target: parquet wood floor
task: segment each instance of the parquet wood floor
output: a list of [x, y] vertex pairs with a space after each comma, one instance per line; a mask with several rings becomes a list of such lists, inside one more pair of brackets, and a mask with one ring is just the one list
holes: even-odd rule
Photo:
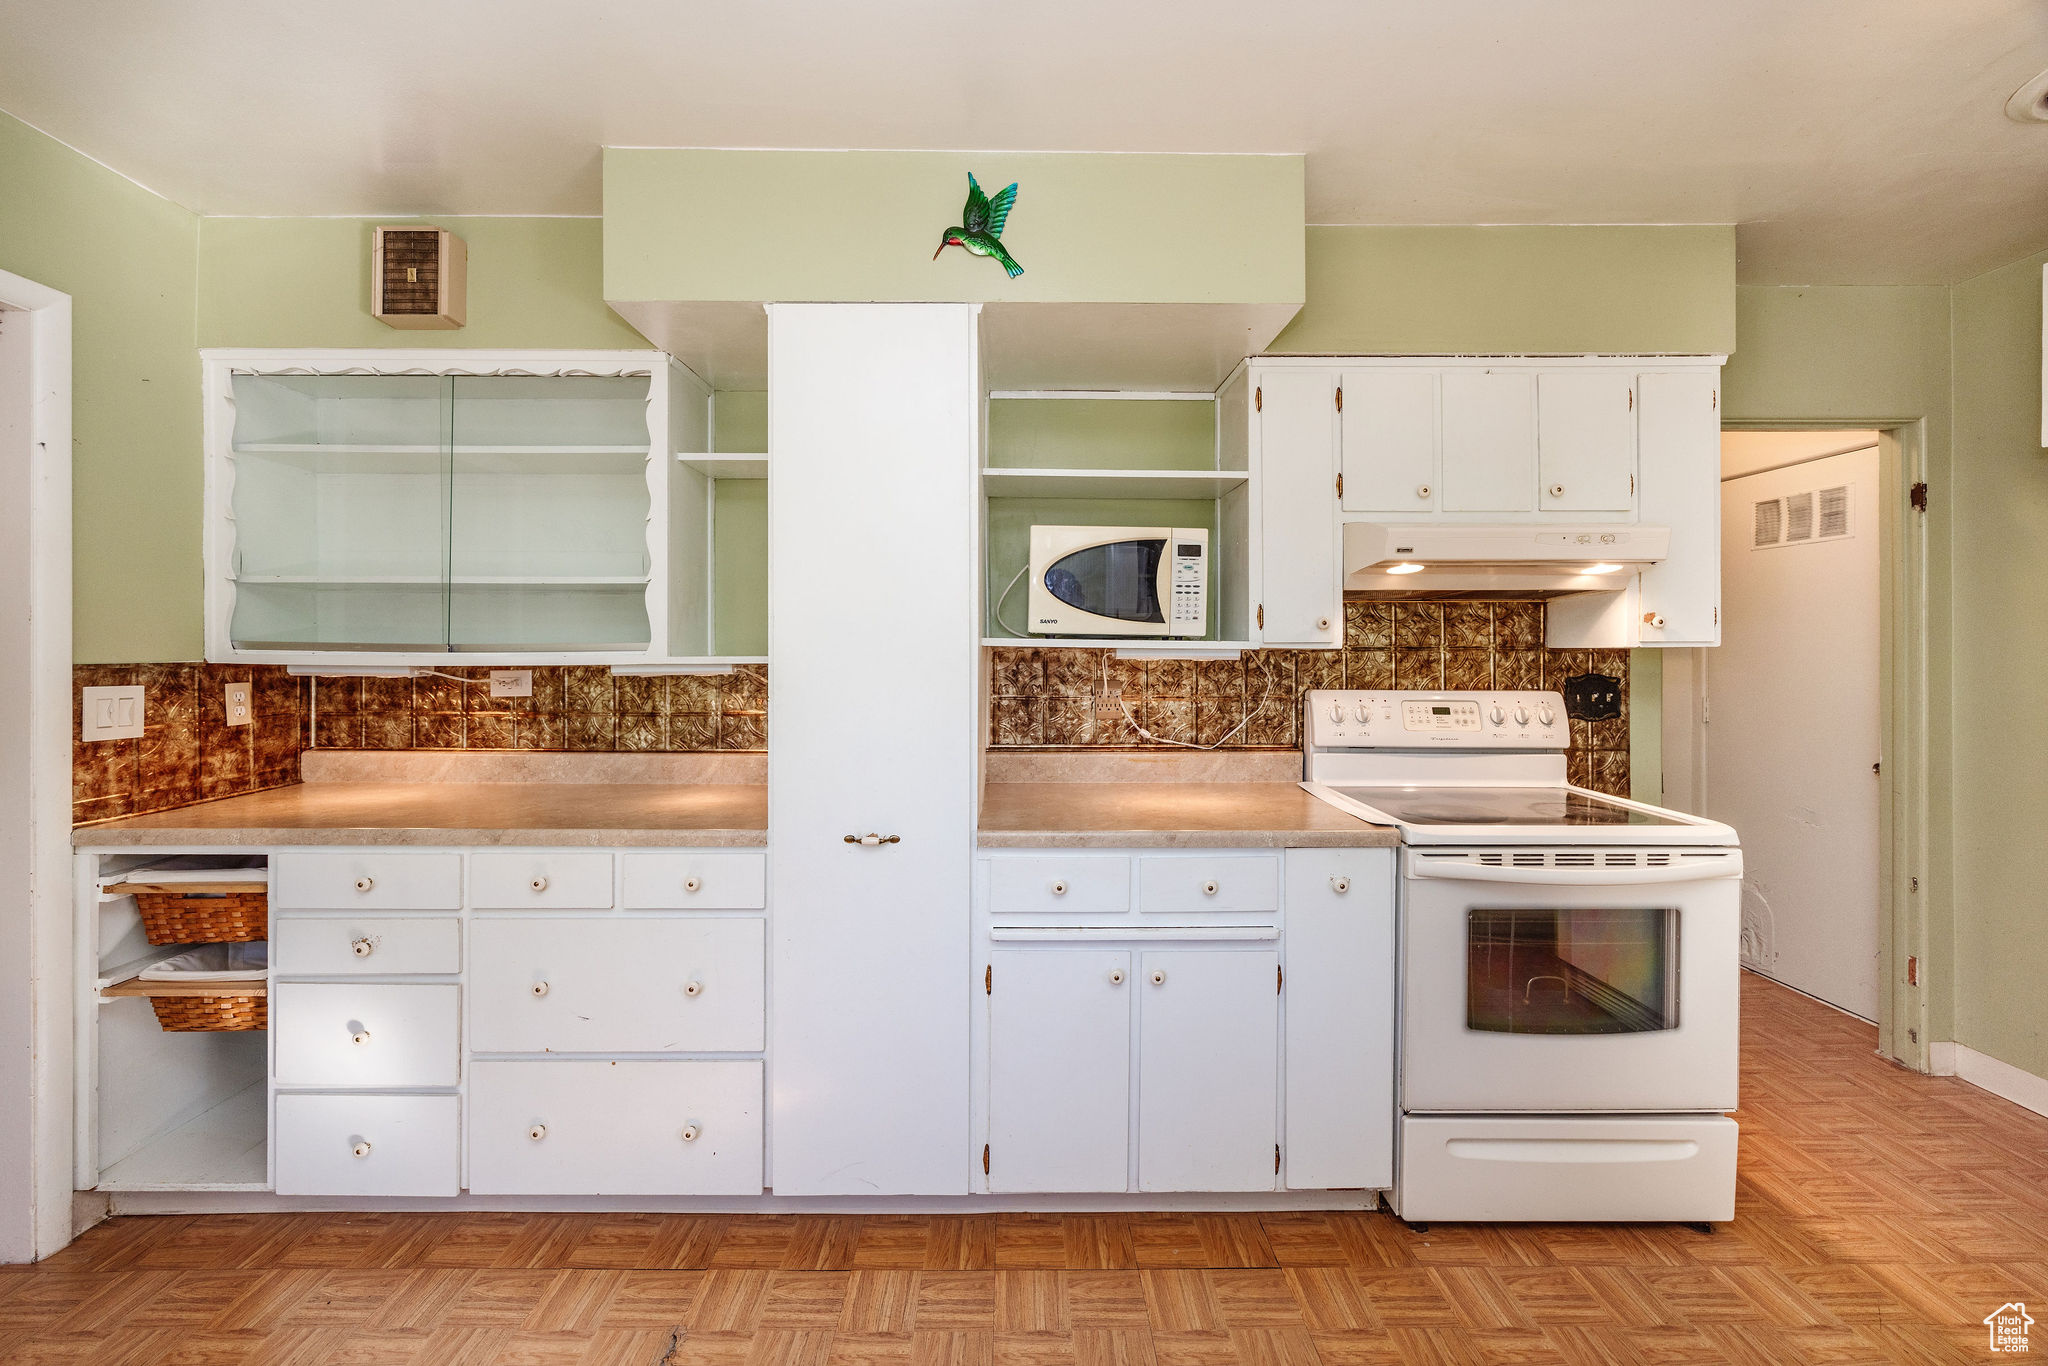
[[1419, 1234], [1384, 1213], [957, 1217], [385, 1214], [123, 1218], [101, 1225], [39, 1267], [0, 1269], [0, 1364], [107, 1363], [111, 1366], [368, 1366], [373, 1363], [632, 1366], [1359, 1366], [1546, 1363], [1592, 1366], [1673, 1363], [1941, 1363], [1991, 1360], [1980, 1319], [2010, 1299], [2034, 1304], [2048, 1340], [2048, 1121], [1954, 1080], [1917, 1077], [1877, 1060], [1873, 1030], [1774, 985], [1745, 981], [1741, 1182], [1737, 1219], [1708, 1236], [1677, 1226], [1440, 1226]]

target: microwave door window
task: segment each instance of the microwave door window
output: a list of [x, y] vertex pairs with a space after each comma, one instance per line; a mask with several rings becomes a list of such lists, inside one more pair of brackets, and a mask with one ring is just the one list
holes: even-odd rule
[[1080, 550], [1059, 559], [1045, 572], [1045, 587], [1057, 600], [1076, 609], [1114, 620], [1147, 623], [1164, 623], [1165, 617], [1158, 593], [1158, 569], [1166, 544], [1162, 539], [1116, 541]]

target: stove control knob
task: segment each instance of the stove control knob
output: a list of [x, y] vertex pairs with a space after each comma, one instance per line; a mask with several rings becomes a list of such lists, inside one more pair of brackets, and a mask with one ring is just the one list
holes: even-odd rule
[[1548, 704], [1539, 706], [1538, 717], [1542, 726], [1548, 728], [1554, 726], [1556, 717], [1553, 709]]
[[1490, 721], [1496, 728], [1505, 725], [1506, 715], [1504, 710], [1497, 702], [1490, 710]]
[[1522, 704], [1517, 704], [1514, 715], [1517, 726], [1527, 726], [1530, 718], [1526, 709]]
[[1371, 711], [1368, 703], [1360, 702], [1355, 709], [1357, 719], [1360, 724], [1369, 724], [1371, 720]]
[[1341, 702], [1332, 702], [1330, 709], [1330, 718], [1333, 722], [1340, 723], [1344, 720], [1344, 709]]

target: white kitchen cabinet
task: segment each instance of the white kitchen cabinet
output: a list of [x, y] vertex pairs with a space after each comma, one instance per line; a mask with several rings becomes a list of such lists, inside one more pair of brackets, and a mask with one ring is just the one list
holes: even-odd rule
[[1343, 643], [1338, 533], [1335, 522], [1337, 438], [1336, 375], [1326, 370], [1287, 369], [1255, 371], [1260, 499], [1261, 589], [1256, 625], [1265, 646], [1333, 647]]
[[275, 1101], [276, 1192], [283, 1195], [416, 1197], [457, 1195], [460, 1191], [460, 1101], [456, 1095], [325, 1095], [287, 1094]]
[[1345, 511], [1412, 514], [1432, 512], [1437, 504], [1438, 462], [1438, 373], [1419, 368], [1346, 369], [1341, 378], [1343, 401], [1341, 411], [1342, 492], [1340, 502]]
[[271, 1022], [275, 1035], [274, 1075], [279, 1085], [297, 1087], [435, 1088], [455, 1086], [459, 1072], [458, 988], [454, 985], [286, 982], [272, 988]]
[[453, 916], [348, 916], [306, 913], [286, 913], [273, 916], [270, 938], [270, 960], [279, 975], [297, 976], [378, 975], [451, 975], [461, 972], [461, 922]]
[[1681, 647], [1719, 645], [1720, 557], [1720, 458], [1717, 372], [1705, 370], [1643, 372], [1640, 378], [1641, 516], [1643, 521], [1669, 526], [1672, 536], [1667, 560], [1644, 571], [1640, 581], [1637, 643], [1644, 646]]
[[1392, 1184], [1395, 1122], [1395, 908], [1394, 851], [1390, 849], [1295, 849], [1286, 852], [1287, 925], [1284, 944], [1285, 1134], [1284, 1185], [1290, 1189], [1387, 1188]]
[[621, 856], [622, 905], [630, 909], [708, 910], [713, 909], [762, 909], [765, 905], [765, 859], [760, 853], [628, 853]]
[[1139, 1188], [1147, 1192], [1269, 1190], [1276, 1186], [1279, 1163], [1276, 1106], [1278, 1075], [1279, 955], [1267, 949], [1144, 951], [1139, 960], [1140, 1044], [1137, 1162]]
[[1627, 512], [1635, 507], [1635, 376], [1631, 371], [1583, 368], [1542, 372], [1537, 378], [1539, 506], [1544, 512]]
[[1441, 489], [1438, 507], [1450, 514], [1530, 512], [1536, 509], [1536, 377], [1526, 370], [1497, 368], [1446, 369], [1441, 376]]
[[613, 903], [613, 859], [610, 853], [521, 850], [472, 854], [469, 863], [469, 905], [480, 909], [559, 910], [609, 908]]
[[334, 851], [281, 853], [272, 862], [272, 901], [280, 908], [340, 910], [453, 910], [462, 904], [461, 857], [453, 853], [398, 852], [364, 848]]
[[993, 952], [988, 970], [989, 1026], [988, 1188], [1002, 1192], [1107, 1192], [1128, 1190], [1131, 1006], [1131, 953], [1122, 949], [1053, 948]]
[[1140, 910], [1153, 916], [1213, 912], [1273, 913], [1279, 906], [1280, 859], [1277, 854], [1188, 853], [1142, 856], [1137, 859]]

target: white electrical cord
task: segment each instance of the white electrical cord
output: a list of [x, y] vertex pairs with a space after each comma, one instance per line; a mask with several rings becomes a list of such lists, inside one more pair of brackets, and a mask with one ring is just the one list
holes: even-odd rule
[[[1247, 709], [1244, 716], [1237, 725], [1213, 742], [1207, 745], [1155, 735], [1139, 724], [1124, 698], [1120, 689], [1114, 694], [1126, 720], [1137, 734], [1150, 742], [1205, 751], [1214, 750], [1227, 743], [1245, 729], [1251, 719], [1262, 713], [1270, 699], [1273, 683], [1273, 677], [1269, 664], [1262, 658], [1258, 663], [1265, 680], [1265, 687], [1258, 706]], [[1108, 663], [1111, 651], [1105, 650], [1102, 656], [1103, 691], [1109, 693]]]
[[994, 606], [994, 616], [997, 624], [1021, 638], [1028, 638], [1028, 631], [1019, 631], [1009, 625], [1002, 616], [1003, 605], [1030, 568], [1028, 562], [1017, 574], [999, 596]]
[[424, 667], [414, 667], [409, 670], [410, 677], [430, 676], [467, 684], [479, 684], [488, 685], [490, 678], [467, 678]]

